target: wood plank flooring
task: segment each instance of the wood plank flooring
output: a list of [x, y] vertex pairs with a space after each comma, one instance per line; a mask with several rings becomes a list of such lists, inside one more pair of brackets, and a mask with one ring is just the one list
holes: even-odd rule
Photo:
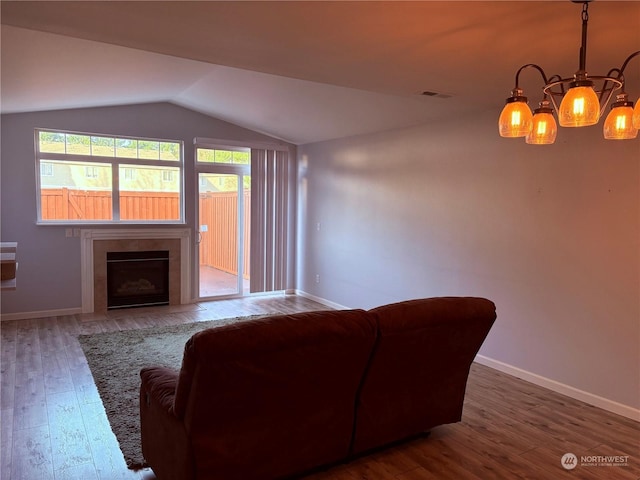
[[[149, 327], [263, 313], [289, 313], [327, 308], [308, 299], [292, 296], [272, 296], [225, 300], [178, 307], [165, 307], [111, 312], [105, 315], [82, 316], [78, 315], [1, 322], [0, 327], [0, 431], [0, 478], [7, 480], [65, 479], [100, 480], [124, 479], [151, 480], [155, 477], [150, 469], [134, 472], [127, 469], [109, 425], [93, 380], [77, 338], [78, 334]], [[640, 480], [640, 424], [474, 363], [469, 380], [462, 422], [435, 428], [429, 437], [408, 442], [308, 476], [304, 480], [373, 480], [520, 479], [551, 480], [566, 478], [593, 480]], [[625, 466], [602, 466], [596, 456], [628, 456]], [[566, 452], [577, 455], [577, 468], [568, 471], [561, 466], [561, 458]], [[596, 466], [580, 462], [588, 456]]]

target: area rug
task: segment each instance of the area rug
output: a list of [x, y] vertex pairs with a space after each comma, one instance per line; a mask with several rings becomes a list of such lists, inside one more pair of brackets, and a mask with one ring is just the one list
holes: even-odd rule
[[139, 372], [144, 366], [159, 365], [180, 369], [185, 344], [192, 335], [205, 329], [262, 317], [263, 315], [249, 316], [198, 322], [176, 325], [85, 335], [80, 335], [78, 339], [86, 357], [113, 432], [117, 439], [126, 462], [129, 468], [136, 470], [146, 466], [142, 455], [139, 416], [139, 395], [140, 381]]

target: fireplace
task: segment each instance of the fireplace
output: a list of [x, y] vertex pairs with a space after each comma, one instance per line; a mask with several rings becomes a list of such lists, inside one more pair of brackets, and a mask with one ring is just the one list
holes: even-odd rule
[[106, 262], [107, 276], [107, 309], [114, 309], [169, 304], [169, 251], [164, 249], [159, 251], [133, 251], [107, 252]]
[[107, 252], [169, 251], [169, 305], [179, 305], [191, 303], [191, 288], [190, 284], [191, 268], [191, 232], [189, 228], [161, 227], [163, 228], [141, 228], [109, 229], [101, 228], [81, 230], [81, 267], [82, 289], [82, 314], [101, 314], [107, 312]]

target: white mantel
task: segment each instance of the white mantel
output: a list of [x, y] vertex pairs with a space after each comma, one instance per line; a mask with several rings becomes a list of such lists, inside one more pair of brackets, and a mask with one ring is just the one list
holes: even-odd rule
[[180, 304], [190, 303], [190, 270], [191, 266], [190, 251], [190, 228], [154, 228], [150, 229], [81, 229], [81, 274], [82, 296], [82, 313], [94, 313], [94, 240], [138, 240], [151, 239], [155, 240], [166, 239], [180, 239]]

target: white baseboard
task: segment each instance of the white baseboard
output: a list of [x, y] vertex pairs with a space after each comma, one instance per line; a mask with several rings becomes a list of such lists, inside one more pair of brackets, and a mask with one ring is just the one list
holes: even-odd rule
[[320, 297], [315, 296], [303, 291], [299, 290], [295, 290], [295, 294], [304, 297], [331, 308], [338, 310], [346, 310], [352, 308], [350, 307], [344, 306], [328, 300]]
[[640, 410], [599, 396], [556, 381], [481, 355], [477, 355], [475, 359], [476, 362], [510, 375], [575, 399], [636, 421], [640, 421]]
[[69, 309], [63, 309], [44, 311], [26, 312], [12, 313], [8, 314], [0, 313], [0, 321], [20, 320], [29, 319], [57, 316], [71, 315], [80, 314], [83, 310], [80, 308], [71, 308]]

